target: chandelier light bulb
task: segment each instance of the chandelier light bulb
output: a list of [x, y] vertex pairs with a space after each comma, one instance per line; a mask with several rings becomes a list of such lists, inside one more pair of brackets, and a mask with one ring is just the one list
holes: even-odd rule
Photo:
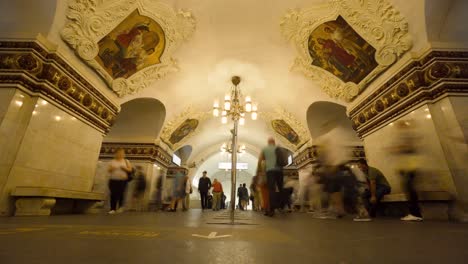
[[222, 116], [221, 120], [222, 124], [227, 124], [227, 116]]
[[246, 112], [248, 113], [252, 111], [252, 106], [251, 102], [246, 102], [245, 109]]
[[226, 111], [230, 111], [231, 108], [231, 104], [229, 100], [226, 100], [224, 104], [224, 108]]
[[255, 112], [252, 112], [251, 115], [252, 120], [257, 120], [257, 116], [258, 117], [256, 110]]
[[257, 110], [257, 106], [258, 105], [254, 104], [252, 106], [252, 111], [257, 111], [258, 109]]
[[224, 117], [225, 116], [227, 116], [227, 111], [223, 110], [221, 115]]
[[239, 123], [241, 126], [245, 125], [245, 118], [243, 117], [242, 116], [239, 120]]
[[213, 115], [216, 117], [220, 116], [219, 115], [219, 109], [218, 108], [214, 108], [213, 111]]

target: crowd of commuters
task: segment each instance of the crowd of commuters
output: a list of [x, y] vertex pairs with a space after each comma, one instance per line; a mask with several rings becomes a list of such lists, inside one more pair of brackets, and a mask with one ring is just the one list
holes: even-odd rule
[[[257, 171], [248, 189], [245, 183], [241, 184], [237, 190], [238, 203], [237, 208], [241, 210], [246, 210], [250, 204], [253, 211], [263, 212], [267, 216], [273, 217], [276, 212], [292, 211], [294, 208], [312, 213], [316, 218], [331, 219], [341, 218], [348, 213], [355, 213], [354, 221], [370, 221], [377, 216], [382, 199], [392, 191], [391, 186], [381, 171], [374, 167], [369, 166], [365, 159], [357, 160], [341, 160], [337, 162], [331, 158], [333, 156], [327, 144], [317, 145], [316, 150], [316, 160], [311, 173], [301, 180], [300, 185], [297, 179], [285, 178], [283, 174], [283, 168], [287, 163], [281, 148], [277, 147], [274, 139], [270, 138], [266, 147], [262, 149], [258, 160]], [[414, 182], [419, 172], [420, 163], [418, 157], [417, 138], [414, 133], [411, 121], [399, 121], [395, 125], [398, 132], [396, 138], [388, 152], [397, 160], [395, 169], [402, 178], [404, 190], [408, 196], [408, 204], [409, 214], [401, 219], [405, 221], [423, 221], [418, 202], [417, 192], [414, 187]], [[137, 211], [144, 211], [143, 200], [146, 188], [146, 181], [142, 166], [132, 167], [131, 163], [125, 159], [124, 149], [118, 149], [113, 160], [109, 164], [110, 215], [124, 211], [124, 195], [129, 181], [134, 180], [133, 202]], [[211, 180], [204, 171], [198, 183], [198, 189], [200, 196], [202, 210], [211, 209], [215, 211], [227, 208], [222, 184], [217, 179]], [[184, 211], [190, 209], [190, 196], [193, 192], [189, 177], [179, 170], [174, 177], [171, 199], [168, 211], [175, 212], [180, 202]], [[162, 183], [158, 179], [156, 187], [158, 206], [162, 206]]]

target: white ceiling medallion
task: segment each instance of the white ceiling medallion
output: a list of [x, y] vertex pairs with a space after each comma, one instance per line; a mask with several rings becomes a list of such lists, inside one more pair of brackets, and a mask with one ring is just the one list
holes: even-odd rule
[[291, 10], [282, 18], [280, 25], [282, 33], [287, 40], [295, 45], [298, 54], [291, 69], [301, 71], [307, 76], [319, 82], [322, 88], [329, 96], [351, 102], [376, 77], [412, 47], [412, 41], [408, 31], [408, 24], [402, 15], [386, 0], [329, 0], [328, 4], [310, 8]]
[[302, 146], [310, 140], [310, 134], [308, 129], [292, 114], [282, 108], [278, 108], [271, 112], [262, 112], [258, 115], [267, 123], [269, 128], [276, 134], [282, 145], [292, 151], [296, 151]]
[[[197, 111], [193, 106], [189, 106], [181, 113], [165, 124], [162, 130], [161, 134], [160, 139], [166, 144], [174, 151], [185, 145], [186, 141], [200, 132], [200, 125], [209, 117], [211, 117], [211, 111], [205, 112]], [[195, 125], [191, 122], [186, 122], [189, 120], [196, 120]]]
[[178, 71], [177, 62], [172, 56], [179, 45], [190, 38], [195, 29], [195, 20], [190, 12], [186, 12], [182, 10], [174, 10], [169, 6], [154, 0], [87, 1], [77, 0], [70, 0], [67, 22], [61, 33], [62, 38], [75, 50], [79, 57], [98, 72], [119, 97], [136, 93], [153, 82], [164, 77], [169, 72]]

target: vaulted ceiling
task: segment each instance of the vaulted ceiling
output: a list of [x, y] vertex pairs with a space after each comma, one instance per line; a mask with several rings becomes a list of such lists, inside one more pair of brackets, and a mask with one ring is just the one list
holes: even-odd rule
[[[177, 148], [186, 145], [193, 147], [189, 160], [201, 159], [213, 154], [221, 144], [230, 138], [231, 124], [223, 125], [209, 114], [214, 99], [222, 99], [231, 87], [230, 77], [238, 74], [242, 79], [240, 86], [245, 95], [250, 95], [258, 104], [261, 119], [255, 121], [247, 120], [246, 125], [240, 129], [240, 142], [249, 146], [249, 153], [256, 154], [268, 136], [276, 136], [282, 144], [288, 145], [287, 141], [272, 130], [269, 121], [273, 118], [287, 119], [292, 128], [302, 137], [310, 138], [309, 128], [314, 126], [307, 117], [309, 106], [315, 102], [331, 102], [345, 107], [350, 103], [332, 98], [322, 90], [319, 82], [310, 79], [300, 72], [290, 70], [298, 52], [294, 46], [287, 42], [281, 32], [280, 21], [290, 9], [300, 9], [321, 6], [331, 1], [323, 0], [253, 1], [249, 0], [226, 1], [212, 0], [161, 0], [174, 10], [182, 9], [190, 12], [196, 22], [194, 33], [175, 50], [172, 56], [177, 60], [179, 70], [164, 77], [135, 94], [118, 97], [95, 71], [85, 63], [61, 37], [61, 32], [67, 22], [66, 16], [70, 1], [38, 1], [20, 0], [9, 6], [3, 0], [0, 7], [8, 16], [0, 16], [1, 34], [11, 37], [34, 37], [39, 31], [51, 46], [55, 46], [62, 57], [71, 63], [97, 87], [110, 98], [122, 105], [122, 110], [132, 107], [121, 119], [128, 120], [143, 118], [141, 124], [146, 132], [149, 127], [155, 127], [163, 133], [167, 126], [177, 127], [176, 120], [190, 118], [192, 113], [200, 119], [200, 123], [193, 134], [183, 140]], [[408, 22], [410, 35], [413, 43], [407, 57], [420, 53], [436, 42], [466, 42], [467, 34], [463, 34], [461, 10], [467, 10], [466, 1], [426, 0], [386, 0], [394, 6]], [[327, 120], [338, 120], [343, 124], [343, 116], [337, 117], [333, 107], [322, 107], [325, 111], [312, 114], [328, 125]], [[120, 131], [126, 142], [132, 140], [131, 133], [125, 130], [125, 125], [117, 124], [110, 136], [113, 141], [118, 140]], [[151, 119], [152, 111], [148, 109], [150, 99], [156, 99], [154, 106], [166, 112], [163, 118], [157, 114]], [[8, 17], [19, 15], [26, 23], [8, 24]], [[391, 73], [390, 69], [374, 81], [377, 85]], [[42, 14], [42, 19], [28, 15], [27, 9]], [[132, 101], [139, 98], [146, 98], [140, 106]], [[372, 83], [362, 95], [373, 89]], [[108, 4], [113, 0], [95, 2]], [[356, 0], [339, 0], [350, 2], [360, 2]], [[458, 16], [448, 16], [452, 11]], [[151, 123], [164, 121], [161, 125]], [[138, 131], [138, 127], [132, 127], [133, 131]], [[158, 135], [151, 140], [158, 141]], [[339, 112], [344, 115], [342, 107]], [[133, 121], [133, 126], [139, 122]]]

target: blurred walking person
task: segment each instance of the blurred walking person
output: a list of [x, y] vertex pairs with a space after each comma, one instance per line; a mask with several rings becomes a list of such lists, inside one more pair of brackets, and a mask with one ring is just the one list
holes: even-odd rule
[[364, 193], [364, 201], [371, 217], [376, 218], [377, 209], [380, 203], [384, 196], [391, 193], [391, 189], [390, 185], [385, 177], [380, 170], [376, 168], [368, 166], [367, 161], [363, 159], [358, 161], [359, 170], [365, 174], [369, 187]]
[[133, 193], [133, 201], [134, 209], [139, 212], [143, 211], [145, 210], [144, 201], [144, 197], [146, 190], [146, 176], [143, 170], [143, 166], [136, 166], [135, 179], [134, 183], [135, 182], [134, 186], [135, 186]]
[[190, 179], [187, 175], [185, 181], [185, 197], [183, 201], [183, 211], [188, 211], [186, 210], [190, 209], [190, 197], [193, 191], [192, 186], [191, 182], [190, 184]]
[[253, 210], [256, 211], [261, 211], [261, 195], [259, 189], [258, 180], [258, 176], [254, 176], [252, 179], [252, 182], [250, 186], [250, 191], [251, 195], [253, 198]]
[[267, 146], [263, 148], [258, 161], [258, 168], [261, 168], [262, 164], [261, 163], [265, 160], [265, 168], [264, 168], [266, 176], [269, 198], [269, 206], [266, 213], [267, 216], [273, 216], [275, 212], [275, 209], [279, 207], [281, 203], [278, 193], [281, 194], [283, 191], [283, 173], [281, 165], [278, 161], [283, 159], [280, 155], [280, 151], [275, 142], [274, 138], [269, 138]]
[[201, 178], [199, 179], [198, 190], [200, 194], [201, 200], [201, 206], [202, 210], [210, 208], [208, 206], [208, 193], [212, 186], [211, 180], [207, 177], [207, 171], [203, 171], [203, 174]]
[[212, 192], [213, 198], [213, 203], [212, 207], [213, 211], [217, 211], [221, 209], [222, 196], [223, 192], [223, 188], [221, 183], [215, 178], [213, 182], [213, 188]]
[[415, 186], [415, 180], [418, 176], [421, 164], [420, 163], [420, 154], [418, 148], [418, 142], [419, 138], [416, 132], [416, 123], [412, 120], [401, 120], [395, 123], [397, 137], [393, 146], [390, 148], [391, 152], [395, 156], [396, 168], [400, 176], [402, 177], [403, 187], [408, 197], [408, 204], [409, 214], [401, 219], [403, 221], [423, 221], [423, 219], [418, 202], [418, 195]]
[[246, 183], [242, 184], [240, 188], [241, 188], [240, 201], [241, 205], [243, 209], [241, 210], [247, 210], [249, 202], [249, 193], [247, 188], [246, 187]]
[[125, 157], [125, 153], [124, 149], [120, 148], [116, 150], [114, 159], [111, 160], [108, 168], [108, 172], [110, 173], [109, 187], [110, 191], [110, 209], [109, 214], [114, 214], [117, 212], [124, 212], [124, 196], [126, 189], [130, 176], [133, 171], [131, 164]]
[[183, 172], [180, 170], [175, 173], [175, 175], [173, 183], [173, 190], [171, 204], [169, 209], [167, 210], [170, 212], [176, 212], [177, 210], [177, 204], [178, 206], [179, 202], [182, 202], [185, 197], [185, 189], [186, 177]]

